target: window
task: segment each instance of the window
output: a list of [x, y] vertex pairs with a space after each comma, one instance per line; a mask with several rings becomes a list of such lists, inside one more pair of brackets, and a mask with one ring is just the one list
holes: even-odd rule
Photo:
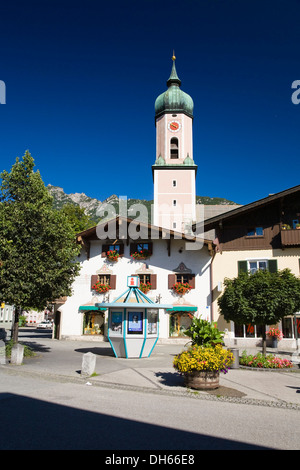
[[175, 159], [179, 158], [178, 145], [178, 139], [176, 137], [172, 137], [170, 143], [170, 157], [171, 159]]
[[252, 227], [247, 229], [247, 236], [255, 237], [259, 236], [263, 236], [263, 227]]
[[248, 261], [248, 268], [251, 274], [254, 274], [256, 271], [261, 270], [267, 270], [268, 268], [268, 261], [266, 260], [259, 260], [257, 261]]
[[173, 229], [177, 228], [176, 227], [176, 222], [173, 222]]
[[174, 179], [172, 183], [174, 188], [175, 187], [177, 186], [177, 181], [175, 180]]
[[189, 283], [190, 279], [190, 275], [188, 274], [177, 274], [176, 273], [175, 278], [176, 283]]
[[101, 274], [96, 274], [91, 276], [91, 289], [93, 289], [93, 287], [98, 281], [102, 284], [107, 285], [109, 285], [111, 289], [116, 289], [116, 275], [109, 274], [105, 273], [99, 273]]
[[103, 335], [104, 333], [104, 318], [103, 314], [95, 313], [96, 312], [90, 313], [90, 312], [84, 314], [83, 325], [83, 334], [86, 335]]
[[300, 318], [299, 314], [297, 314], [296, 319], [293, 317], [284, 317], [282, 320], [282, 330], [284, 338], [291, 338], [289, 339], [296, 338], [300, 338]]
[[150, 274], [140, 274], [138, 275], [140, 279], [141, 284], [142, 283], [151, 283], [150, 278]]
[[118, 244], [106, 244], [102, 245], [102, 256], [104, 259], [107, 255], [107, 252], [110, 251], [114, 251], [114, 250], [118, 252], [121, 257], [124, 253], [124, 244], [120, 243]]
[[102, 274], [98, 276], [98, 281], [102, 284], [106, 285], [110, 285], [110, 275], [104, 274], [106, 275], [102, 275]]
[[251, 272], [251, 274], [253, 274], [258, 270], [268, 270], [271, 272], [276, 272], [277, 270], [277, 260], [275, 259], [270, 259], [268, 260], [264, 259], [260, 259], [256, 260], [255, 259], [251, 260], [246, 260], [238, 261], [238, 275], [242, 272]]
[[266, 326], [262, 325], [255, 325], [253, 324], [241, 325], [234, 323], [234, 331], [235, 337], [252, 338], [258, 338], [262, 337], [263, 332]]
[[175, 207], [177, 205], [177, 201], [175, 200], [173, 200], [173, 206]]

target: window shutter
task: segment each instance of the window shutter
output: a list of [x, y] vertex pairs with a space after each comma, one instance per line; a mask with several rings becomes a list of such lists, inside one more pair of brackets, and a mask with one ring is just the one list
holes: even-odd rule
[[268, 261], [268, 266], [269, 272], [273, 273], [277, 272], [278, 268], [277, 270], [277, 259], [272, 259]]
[[119, 253], [119, 255], [123, 255], [124, 253], [124, 243], [122, 243], [118, 246], [120, 246]]
[[189, 284], [191, 285], [192, 289], [195, 289], [195, 274], [190, 274]]
[[98, 275], [92, 275], [91, 278], [91, 288], [95, 285], [98, 280]]
[[238, 274], [243, 273], [241, 272], [245, 272], [245, 274], [248, 270], [247, 261], [241, 260], [243, 261], [238, 261]]
[[175, 274], [169, 274], [168, 277], [168, 288], [171, 289], [172, 289], [174, 284], [175, 284], [176, 280], [176, 278]]
[[110, 285], [111, 289], [116, 289], [116, 275], [110, 275]]
[[151, 290], [155, 290], [157, 287], [157, 275], [155, 274], [151, 274], [150, 277]]
[[148, 244], [148, 250], [150, 255], [154, 254], [153, 253], [153, 244], [154, 243], [150, 242]]

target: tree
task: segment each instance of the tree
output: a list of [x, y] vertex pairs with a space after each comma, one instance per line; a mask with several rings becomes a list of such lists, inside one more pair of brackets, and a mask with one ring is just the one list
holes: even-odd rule
[[[273, 325], [277, 323], [285, 316], [292, 315], [300, 309], [300, 280], [288, 269], [272, 273], [266, 270], [260, 270], [253, 274], [247, 273], [240, 273], [238, 277], [233, 279], [225, 279], [224, 283], [225, 287], [224, 293], [218, 300], [219, 309], [227, 322], [231, 320], [239, 324], [246, 324], [250, 323], [258, 325]], [[263, 353], [266, 354], [266, 336], [265, 329], [263, 329]]]
[[72, 226], [74, 231], [74, 235], [85, 230], [94, 226], [95, 222], [86, 214], [84, 209], [72, 203], [68, 203], [63, 206], [61, 210], [66, 216]]
[[13, 341], [18, 342], [18, 325], [19, 315], [22, 309], [28, 309], [43, 310], [47, 304], [62, 296], [70, 295], [72, 283], [79, 272], [79, 263], [74, 261], [80, 250], [76, 244], [73, 229], [66, 216], [61, 212], [53, 209], [53, 201], [46, 188], [38, 171], [34, 172], [34, 160], [27, 150], [21, 162], [18, 157], [10, 172], [5, 171], [1, 172], [0, 202], [0, 296], [2, 301], [15, 306], [15, 318], [12, 333]]

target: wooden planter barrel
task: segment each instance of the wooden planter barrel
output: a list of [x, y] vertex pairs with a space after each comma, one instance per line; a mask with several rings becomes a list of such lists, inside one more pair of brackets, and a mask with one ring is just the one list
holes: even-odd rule
[[194, 371], [185, 375], [185, 385], [189, 388], [200, 390], [210, 390], [215, 389], [219, 387], [219, 371]]

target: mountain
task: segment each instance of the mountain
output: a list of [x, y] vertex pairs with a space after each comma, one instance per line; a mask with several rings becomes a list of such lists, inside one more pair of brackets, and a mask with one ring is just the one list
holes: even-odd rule
[[[119, 213], [119, 205], [120, 201], [118, 196], [112, 195], [103, 201], [90, 197], [83, 193], [76, 193], [66, 194], [62, 188], [48, 184], [47, 189], [53, 197], [54, 205], [55, 209], [61, 209], [66, 204], [73, 204], [85, 209], [85, 213], [90, 216], [93, 221], [97, 222], [102, 218], [107, 215], [103, 212], [109, 205], [114, 207], [117, 214]], [[128, 217], [134, 217], [137, 215], [132, 207], [135, 204], [141, 204], [146, 207], [145, 216], [150, 222], [152, 200], [134, 199], [127, 198]], [[237, 204], [224, 198], [201, 196], [196, 196], [196, 204], [213, 205], [221, 205], [223, 206], [228, 205], [233, 206]]]

